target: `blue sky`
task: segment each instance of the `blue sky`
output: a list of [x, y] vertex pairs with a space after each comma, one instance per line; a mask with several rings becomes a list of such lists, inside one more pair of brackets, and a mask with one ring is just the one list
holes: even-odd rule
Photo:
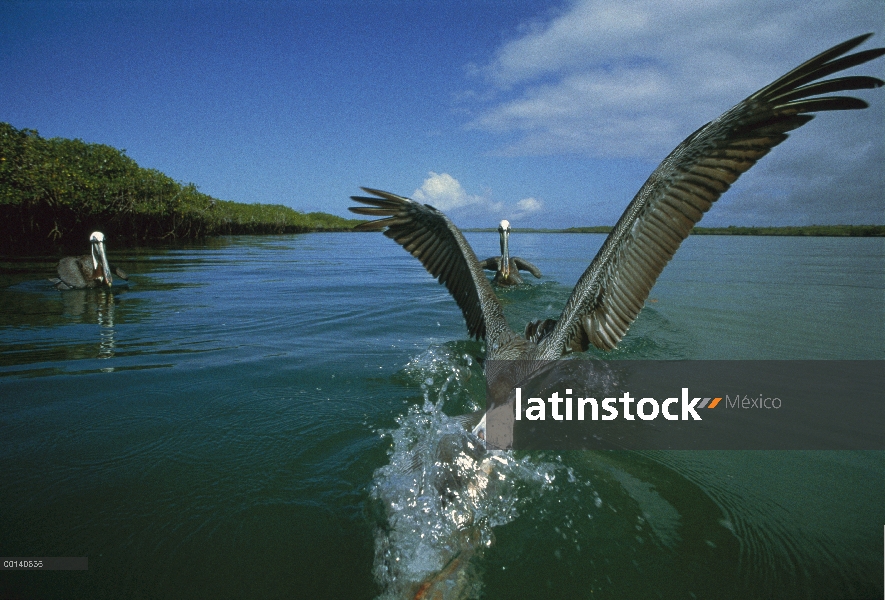
[[[5, 1], [0, 3], [0, 121], [39, 131], [42, 136], [75, 138], [122, 148], [143, 167], [157, 169], [212, 196], [226, 200], [283, 204], [305, 212], [321, 211], [344, 216], [361, 184], [415, 197], [445, 210], [461, 226], [489, 227], [506, 217], [518, 228], [612, 224], [659, 161], [693, 130], [812, 55], [852, 36], [875, 32], [863, 49], [885, 45], [885, 4], [879, 0], [800, 2], [575, 0], [570, 2], [488, 1], [169, 2]], [[739, 180], [702, 221], [704, 225], [772, 225], [826, 223], [885, 223], [885, 89], [857, 92], [872, 105], [865, 111], [823, 114], [796, 133]], [[852, 70], [885, 78], [885, 59]]]

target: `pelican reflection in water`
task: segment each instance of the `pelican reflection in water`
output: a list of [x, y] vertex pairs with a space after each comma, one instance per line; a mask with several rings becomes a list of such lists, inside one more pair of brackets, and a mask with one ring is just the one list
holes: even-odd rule
[[[113, 291], [103, 288], [91, 289], [93, 290], [81, 289], [72, 290], [62, 295], [64, 315], [75, 319], [79, 322], [99, 325], [99, 334], [97, 352], [97, 358], [102, 359], [114, 358], [116, 348], [116, 341], [115, 312], [116, 304], [119, 300], [119, 291], [116, 298]], [[102, 371], [113, 371], [113, 367], [104, 367]]]
[[103, 285], [111, 288], [113, 281], [112, 273], [124, 280], [128, 280], [128, 275], [121, 269], [109, 265], [106, 253], [104, 234], [96, 230], [90, 235], [91, 254], [77, 257], [65, 257], [60, 260], [57, 266], [58, 277], [50, 280], [60, 290], [85, 289], [95, 288]]
[[[352, 197], [356, 201], [370, 206], [349, 208], [354, 213], [382, 218], [360, 224], [358, 230], [382, 231], [421, 261], [425, 268], [448, 289], [463, 313], [469, 335], [486, 341], [486, 379], [494, 387], [489, 361], [518, 360], [524, 363], [555, 360], [570, 351], [583, 351], [591, 346], [608, 351], [615, 348], [639, 313], [658, 276], [704, 213], [745, 172], [774, 147], [787, 139], [787, 133], [810, 122], [818, 111], [863, 109], [869, 105], [860, 99], [824, 94], [881, 87], [883, 81], [869, 76], [846, 76], [820, 81], [830, 75], [884, 55], [885, 49], [873, 49], [845, 55], [872, 34], [853, 38], [818, 55], [752, 95], [690, 135], [667, 156], [639, 190], [575, 286], [559, 318], [531, 321], [520, 336], [506, 322], [501, 306], [475, 254], [457, 227], [440, 210], [388, 192], [363, 188], [372, 197]], [[424, 592], [434, 589], [442, 598], [453, 577], [443, 571], [420, 585], [419, 597], [434, 597]], [[473, 433], [484, 437], [487, 415], [498, 408], [512, 412], [512, 407], [492, 405]]]
[[509, 286], [522, 284], [523, 280], [519, 274], [519, 270], [528, 271], [537, 278], [541, 278], [541, 272], [535, 265], [519, 257], [509, 257], [509, 238], [511, 231], [510, 223], [506, 220], [501, 220], [498, 230], [500, 238], [501, 257], [489, 257], [480, 263], [481, 267], [486, 270], [496, 271], [492, 283], [499, 286]]

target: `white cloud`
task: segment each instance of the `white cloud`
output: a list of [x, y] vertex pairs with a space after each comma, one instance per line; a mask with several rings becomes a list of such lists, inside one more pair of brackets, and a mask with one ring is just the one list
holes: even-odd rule
[[[461, 105], [470, 107], [468, 129], [491, 134], [497, 146], [489, 153], [501, 156], [577, 156], [608, 161], [594, 167], [600, 187], [618, 187], [628, 175], [641, 185], [636, 164], [655, 165], [689, 134], [752, 93], [823, 50], [858, 35], [873, 31], [876, 35], [858, 49], [862, 50], [885, 46], [885, 4], [880, 0], [824, 0], [812, 3], [759, 0], [750, 7], [744, 0], [672, 0], [569, 0], [561, 10], [520, 28], [515, 36], [501, 45], [489, 60], [473, 69], [477, 86]], [[790, 139], [745, 174], [703, 222], [709, 224], [882, 223], [881, 195], [885, 147], [885, 94], [881, 89], [848, 92], [871, 103], [870, 109], [822, 114], [813, 122], [790, 135]], [[883, 77], [883, 58], [845, 72]], [[543, 185], [538, 191], [554, 199], [557, 195]]]
[[519, 219], [534, 213], [540, 212], [543, 208], [543, 203], [535, 198], [530, 197], [518, 201], [516, 204], [516, 211], [513, 217], [515, 219]]
[[501, 218], [519, 219], [543, 210], [543, 202], [533, 197], [524, 198], [514, 203], [508, 203], [492, 200], [490, 190], [484, 195], [469, 194], [457, 179], [447, 173], [429, 172], [428, 177], [411, 196], [416, 201], [431, 205], [451, 216], [455, 215], [464, 226], [484, 226], [493, 220], [496, 224]]
[[[716, 2], [629, 0], [578, 0], [545, 23], [536, 23], [499, 48], [491, 62], [481, 69], [494, 92], [493, 100], [482, 104], [477, 93], [478, 115], [468, 127], [504, 135], [499, 153], [509, 155], [531, 155], [577, 153], [595, 157], [663, 158], [686, 135], [751, 93], [809, 57], [844, 39], [881, 27], [883, 8], [880, 0], [857, 2], [836, 1], [798, 4], [777, 0], [759, 1], [749, 10], [744, 0], [720, 0]], [[881, 75], [881, 67], [866, 70]]]
[[468, 194], [457, 180], [447, 173], [440, 173], [431, 172], [420, 188], [416, 189], [412, 196], [414, 200], [422, 203], [429, 204], [444, 212], [470, 205], [487, 203], [486, 199], [480, 196]]
[[678, 133], [679, 124], [675, 114], [666, 114], [656, 109], [661, 98], [679, 94], [675, 84], [659, 74], [645, 69], [624, 69], [600, 77], [587, 74], [570, 75], [554, 85], [542, 85], [526, 91], [523, 97], [500, 104], [474, 121], [473, 127], [495, 132], [518, 132], [519, 138], [504, 150], [504, 154], [549, 154], [565, 152], [583, 152], [603, 156], [645, 156], [647, 146], [659, 147], [669, 144]]

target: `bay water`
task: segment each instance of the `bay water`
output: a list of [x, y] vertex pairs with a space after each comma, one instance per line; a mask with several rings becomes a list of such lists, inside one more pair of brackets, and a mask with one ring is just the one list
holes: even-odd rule
[[[486, 480], [457, 479], [461, 493], [441, 498], [419, 485], [460, 423], [451, 417], [484, 407], [483, 344], [467, 338], [464, 320], [450, 295], [410, 256], [381, 234], [326, 234], [217, 238], [202, 244], [121, 250], [108, 243], [111, 261], [130, 273], [130, 282], [112, 289], [59, 292], [50, 287], [54, 257], [0, 257], [0, 556], [88, 556], [88, 571], [0, 571], [1, 598], [399, 598], [431, 588], [445, 598], [849, 598], [882, 596], [885, 510], [885, 452], [509, 452], [496, 463], [494, 493], [473, 494]], [[636, 322], [615, 352], [589, 351], [601, 359], [739, 359], [885, 360], [885, 239], [691, 236], [664, 271]], [[511, 325], [519, 332], [530, 319], [557, 316], [604, 235], [515, 233], [510, 248], [542, 269], [543, 279], [498, 292]], [[499, 252], [496, 233], [467, 233], [481, 260]]]

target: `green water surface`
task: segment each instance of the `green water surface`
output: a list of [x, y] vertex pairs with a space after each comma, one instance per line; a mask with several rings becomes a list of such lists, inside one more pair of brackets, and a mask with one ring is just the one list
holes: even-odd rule
[[[390, 517], [373, 490], [399, 485], [386, 471], [398, 429], [428, 397], [452, 414], [478, 409], [483, 403], [482, 343], [468, 340], [459, 308], [418, 262], [381, 235], [313, 234], [296, 236], [223, 238], [202, 246], [122, 251], [109, 247], [110, 259], [131, 274], [128, 287], [58, 293], [48, 283], [54, 261], [42, 257], [0, 260], [0, 551], [1, 556], [87, 556], [88, 571], [0, 572], [0, 598], [374, 598], [394, 588], [377, 570]], [[494, 538], [470, 558], [469, 583], [450, 595], [495, 598], [839, 598], [882, 597], [885, 452], [662, 452], [545, 453], [522, 458], [550, 480], [515, 482], [511, 514], [490, 526]], [[685, 241], [617, 351], [595, 355], [613, 359], [884, 359], [885, 349], [885, 241], [879, 239], [694, 236]], [[531, 319], [556, 316], [604, 237], [588, 234], [517, 234], [510, 240], [514, 252], [538, 265], [545, 277], [500, 294], [508, 318], [518, 331]], [[467, 234], [481, 260], [498, 252], [495, 234]]]

